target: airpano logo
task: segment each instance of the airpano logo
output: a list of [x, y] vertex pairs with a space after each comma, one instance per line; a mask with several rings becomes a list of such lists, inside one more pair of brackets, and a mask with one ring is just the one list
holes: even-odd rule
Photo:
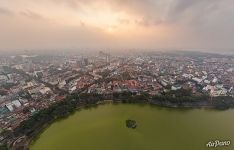
[[213, 141], [209, 141], [206, 145], [208, 148], [212, 148], [221, 147], [228, 146], [232, 143], [231, 142], [230, 140], [223, 141], [217, 140]]

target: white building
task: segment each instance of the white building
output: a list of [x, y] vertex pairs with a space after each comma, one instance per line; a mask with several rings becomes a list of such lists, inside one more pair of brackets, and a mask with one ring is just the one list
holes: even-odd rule
[[16, 107], [18, 108], [21, 107], [21, 104], [19, 100], [16, 100], [12, 101], [12, 104]]

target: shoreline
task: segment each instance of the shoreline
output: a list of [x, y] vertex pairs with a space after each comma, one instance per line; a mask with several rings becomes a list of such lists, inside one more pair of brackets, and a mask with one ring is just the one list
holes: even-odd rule
[[128, 102], [124, 102], [121, 99], [117, 100], [111, 99], [113, 100], [106, 100], [98, 101], [97, 103], [93, 104], [88, 104], [80, 106], [76, 108], [75, 107], [75, 111], [61, 118], [57, 118], [45, 124], [44, 125], [33, 132], [32, 135], [28, 136], [25, 135], [23, 140], [20, 141], [20, 143], [16, 142], [18, 139], [22, 138], [22, 136], [13, 141], [9, 149], [12, 150], [17, 150], [17, 148], [20, 144], [21, 149], [23, 146], [23, 150], [29, 150], [30, 145], [35, 139], [36, 138], [46, 130], [49, 126], [55, 122], [60, 120], [65, 119], [81, 109], [90, 108], [101, 105], [110, 104], [143, 104], [161, 107], [164, 108], [170, 108], [181, 109], [185, 108], [190, 109], [199, 109], [203, 108], [208, 109], [213, 109], [221, 111], [221, 109], [216, 108], [212, 103], [200, 104], [199, 105], [194, 103], [184, 103], [181, 105], [169, 103], [160, 103], [159, 101], [147, 100], [143, 102], [138, 102], [134, 103]]

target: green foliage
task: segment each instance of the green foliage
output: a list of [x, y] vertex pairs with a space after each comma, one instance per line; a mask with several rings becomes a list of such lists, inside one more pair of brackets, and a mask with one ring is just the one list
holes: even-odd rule
[[130, 119], [126, 120], [126, 127], [134, 129], [137, 127], [137, 124], [135, 120], [131, 120]]
[[75, 94], [69, 95], [64, 101], [60, 102], [54, 104], [48, 108], [42, 110], [38, 112], [32, 116], [27, 120], [23, 121], [18, 128], [17, 127], [14, 133], [17, 135], [30, 135], [34, 133], [37, 130], [43, 127], [44, 125], [49, 123], [55, 120], [56, 119], [58, 119], [66, 117], [70, 114], [74, 112], [78, 106], [82, 106], [91, 104], [95, 104], [99, 101], [104, 99], [103, 98], [102, 95], [96, 94], [89, 94], [83, 93], [79, 95], [77, 94]]
[[141, 103], [146, 102], [148, 101], [150, 96], [149, 95], [148, 93], [143, 92], [137, 95], [135, 93], [129, 92], [125, 91], [127, 92], [117, 93], [113, 93], [113, 99], [115, 100], [119, 100], [123, 102], [124, 103]]
[[1, 85], [2, 87], [3, 88], [8, 90], [13, 87], [17, 85], [18, 84], [12, 83], [6, 83]]
[[213, 98], [212, 102], [214, 106], [218, 109], [223, 110], [227, 109], [231, 107], [234, 107], [234, 99], [233, 97], [223, 96], [219, 96], [221, 97], [217, 97]]
[[181, 90], [174, 91], [170, 91], [166, 93], [164, 93], [161, 95], [156, 95], [152, 97], [153, 102], [154, 101], [157, 101], [163, 104], [164, 103], [169, 103], [167, 102], [180, 105], [184, 103], [194, 103], [199, 102], [206, 101], [210, 98], [206, 95], [197, 96], [193, 95], [191, 90], [179, 89]]
[[131, 78], [131, 77], [128, 72], [123, 72], [122, 75], [122, 79], [125, 80], [130, 80]]
[[8, 150], [8, 148], [6, 144], [0, 144], [0, 150]]

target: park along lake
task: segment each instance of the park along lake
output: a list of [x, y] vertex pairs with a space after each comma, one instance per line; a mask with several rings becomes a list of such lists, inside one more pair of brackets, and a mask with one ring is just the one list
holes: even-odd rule
[[[231, 143], [229, 146], [224, 146], [213, 148], [208, 148], [207, 143], [217, 140], [234, 142], [234, 109], [231, 109], [223, 111], [211, 109], [195, 109], [167, 108], [149, 105], [147, 104], [103, 104], [95, 107], [83, 108], [66, 118], [53, 123], [34, 139], [30, 145], [30, 150], [111, 150], [205, 150], [209, 149], [222, 150], [230, 150], [234, 149], [234, 144]], [[133, 119], [137, 124], [136, 128], [130, 128], [126, 127], [126, 120]]]

